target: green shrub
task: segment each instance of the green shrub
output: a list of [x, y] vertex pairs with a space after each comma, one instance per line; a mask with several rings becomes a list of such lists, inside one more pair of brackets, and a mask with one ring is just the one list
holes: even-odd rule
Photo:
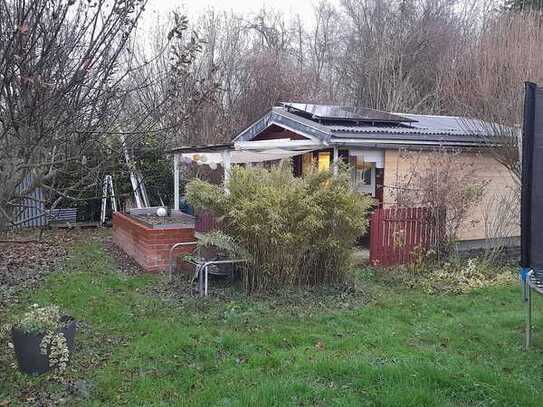
[[483, 287], [504, 283], [511, 283], [516, 275], [515, 268], [510, 265], [502, 265], [492, 264], [488, 262], [483, 258], [467, 258], [451, 257], [448, 261], [431, 268], [430, 272], [424, 280], [423, 286], [425, 290], [431, 293], [438, 292], [442, 292], [465, 293]]
[[289, 166], [281, 165], [270, 169], [251, 167], [236, 167], [232, 169], [228, 184], [229, 194], [225, 194], [221, 188], [200, 180], [193, 180], [187, 186], [187, 199], [195, 208], [210, 209], [223, 218], [223, 230], [240, 248], [250, 258], [242, 273], [244, 287], [248, 290], [262, 290], [283, 286], [311, 285], [344, 281], [351, 264], [352, 247], [356, 239], [367, 227], [366, 213], [372, 204], [372, 198], [353, 192], [347, 170], [342, 168], [336, 176], [331, 171], [315, 172], [303, 178], [294, 177]]
[[445, 293], [453, 293], [457, 294], [466, 293], [479, 288], [506, 283], [511, 284], [517, 277], [516, 265], [508, 264], [500, 264], [492, 263], [483, 257], [466, 258], [458, 256], [451, 256], [445, 261], [439, 261], [430, 257], [415, 266], [413, 264], [398, 267], [395, 271], [387, 270], [382, 274], [386, 274], [386, 279], [395, 281], [412, 288], [420, 288], [430, 294]]

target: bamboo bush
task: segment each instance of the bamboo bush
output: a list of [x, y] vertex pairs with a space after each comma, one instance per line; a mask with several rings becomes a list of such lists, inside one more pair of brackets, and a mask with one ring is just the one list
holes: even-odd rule
[[372, 198], [358, 194], [352, 190], [348, 172], [342, 168], [336, 176], [330, 171], [312, 173], [303, 178], [293, 177], [290, 166], [283, 164], [270, 169], [251, 167], [236, 167], [232, 169], [228, 183], [229, 194], [225, 194], [221, 187], [196, 179], [187, 184], [187, 199], [196, 208], [213, 210], [217, 216], [223, 217], [223, 233], [239, 245], [239, 252], [245, 253], [249, 261], [242, 269], [242, 282], [245, 289], [262, 291], [283, 286], [302, 286], [343, 282], [346, 278], [351, 264], [352, 248], [357, 237], [367, 229], [366, 213], [372, 204]]

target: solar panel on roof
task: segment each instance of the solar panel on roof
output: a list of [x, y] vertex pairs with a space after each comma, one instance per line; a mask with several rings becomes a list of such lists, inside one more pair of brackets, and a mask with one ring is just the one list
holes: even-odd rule
[[396, 123], [413, 122], [417, 120], [407, 118], [402, 116], [368, 108], [343, 106], [308, 104], [298, 103], [282, 102], [282, 106], [309, 114], [315, 119], [332, 120], [341, 120], [361, 122], [383, 122]]

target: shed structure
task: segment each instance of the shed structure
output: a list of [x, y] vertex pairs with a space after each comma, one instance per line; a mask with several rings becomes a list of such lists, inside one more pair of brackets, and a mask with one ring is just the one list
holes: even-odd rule
[[[458, 165], [475, 165], [487, 182], [487, 190], [491, 194], [506, 190], [514, 184], [511, 174], [488, 154], [488, 147], [503, 142], [497, 137], [489, 138], [488, 133], [493, 131], [493, 125], [478, 120], [462, 117], [383, 112], [367, 108], [284, 102], [269, 111], [233, 138], [231, 143], [199, 146], [183, 146], [170, 150], [174, 158], [174, 208], [179, 209], [179, 167], [182, 163], [189, 162], [212, 167], [222, 166], [226, 181], [232, 164], [246, 164], [292, 158], [295, 175], [303, 175], [307, 168], [316, 162], [320, 169], [336, 168], [335, 164], [342, 160], [350, 164], [353, 185], [357, 191], [373, 196], [380, 207], [392, 205], [390, 190], [400, 176], [406, 172], [409, 165], [400, 153], [404, 150], [415, 150], [423, 154], [430, 154], [438, 148], [447, 148], [461, 151]], [[486, 239], [482, 216], [486, 216], [483, 201], [460, 230], [460, 239], [474, 241]], [[502, 137], [515, 136], [517, 129], [505, 129], [511, 132]], [[518, 236], [518, 232], [512, 232], [511, 236]]]

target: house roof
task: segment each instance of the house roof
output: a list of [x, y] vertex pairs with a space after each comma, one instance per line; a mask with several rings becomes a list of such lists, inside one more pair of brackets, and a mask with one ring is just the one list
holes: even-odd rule
[[484, 136], [488, 134], [489, 126], [483, 121], [454, 116], [441, 116], [383, 112], [363, 108], [283, 102], [280, 107], [273, 107], [270, 111], [239, 134], [234, 141], [250, 141], [271, 125], [276, 125], [290, 130], [310, 139], [316, 139], [327, 145], [363, 145], [367, 147], [384, 147], [392, 145], [402, 147], [418, 146], [423, 147], [445, 146], [454, 147], [476, 147], [488, 146], [488, 138]]
[[411, 122], [415, 120], [396, 114], [363, 107], [358, 107], [331, 105], [324, 105], [288, 102], [281, 102], [281, 105], [288, 111], [295, 112], [298, 114], [305, 115], [312, 119], [321, 120], [339, 120], [362, 123], [364, 122], [369, 123], [378, 122], [391, 123]]

